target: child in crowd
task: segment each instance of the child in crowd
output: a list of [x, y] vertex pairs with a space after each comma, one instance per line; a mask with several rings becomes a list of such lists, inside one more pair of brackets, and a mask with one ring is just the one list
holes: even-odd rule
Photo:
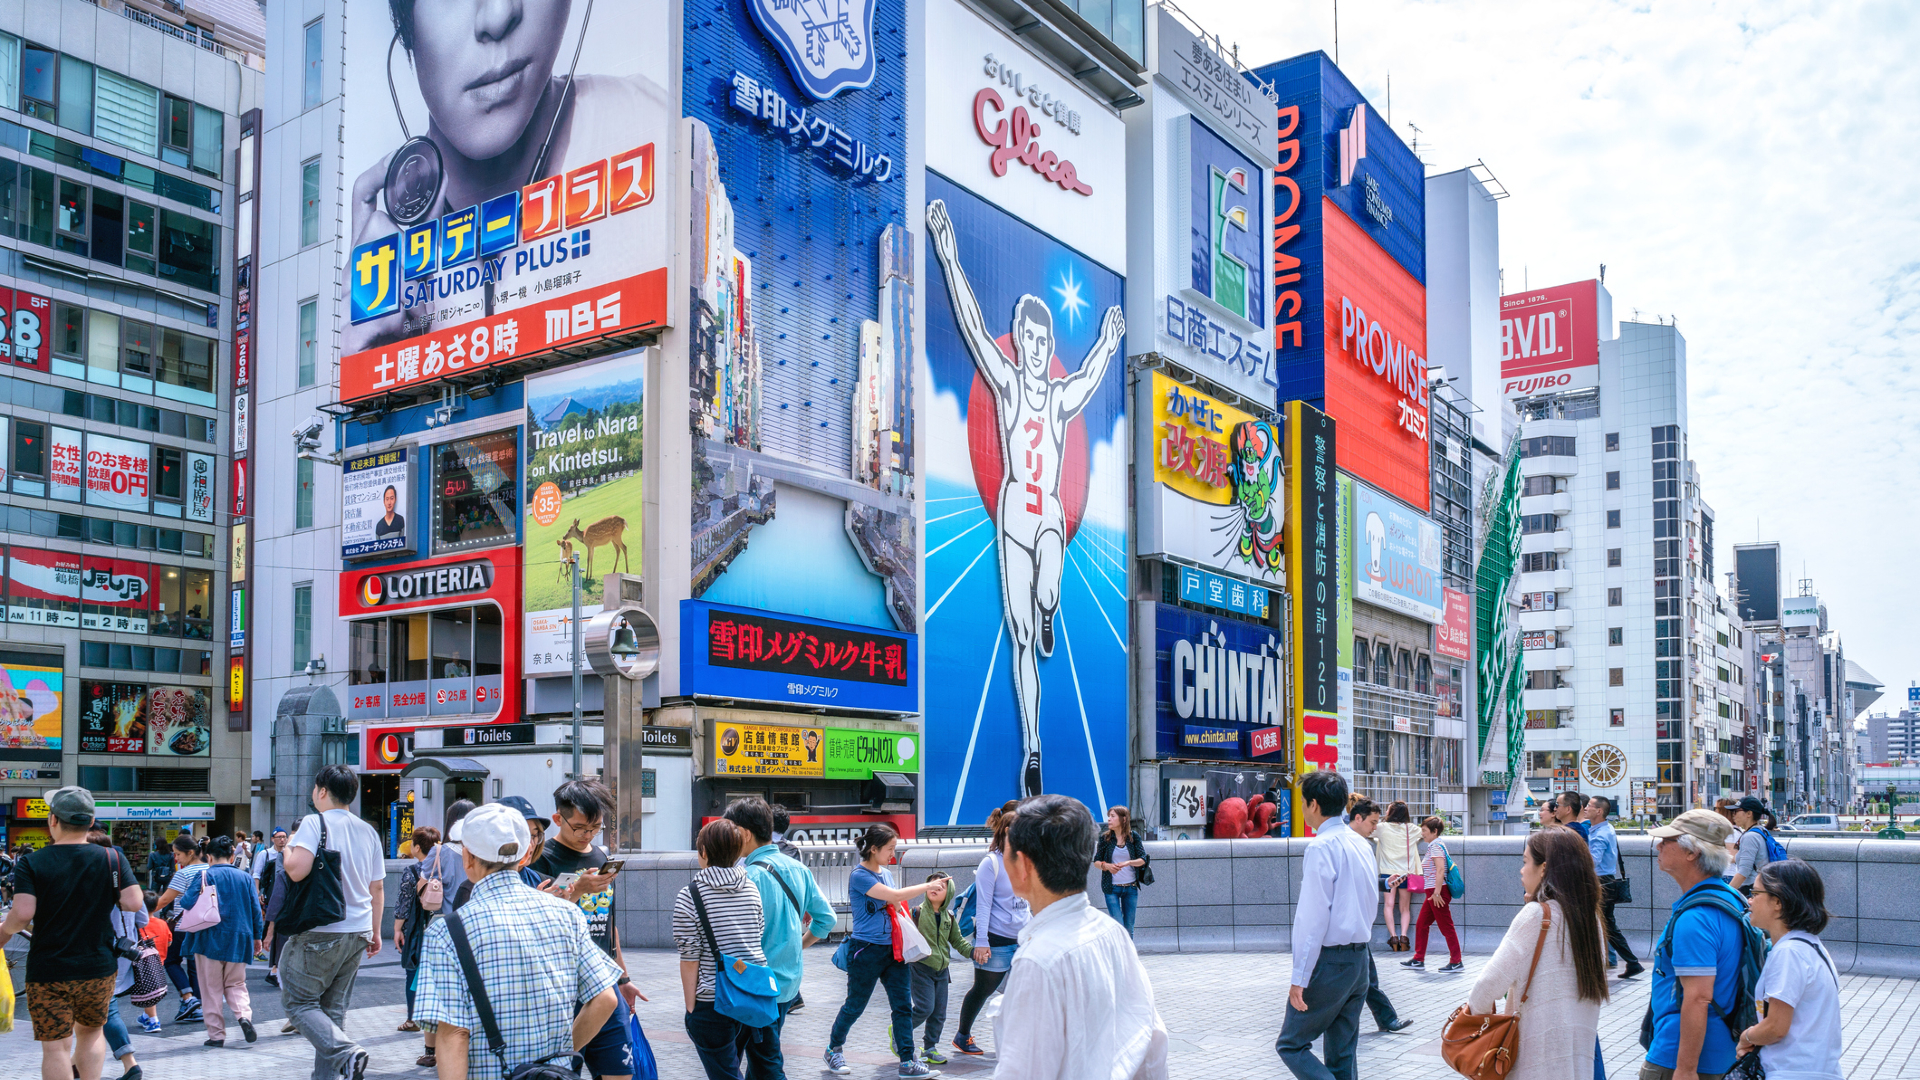
[[168, 981], [164, 968], [164, 960], [172, 941], [172, 928], [156, 912], [159, 893], [148, 889], [144, 893], [144, 902], [149, 915], [147, 923], [140, 930], [140, 940], [151, 948], [142, 948], [137, 966], [133, 1002], [144, 1011], [138, 1023], [145, 1032], [154, 1033], [162, 1029], [158, 1016], [158, 1003], [164, 996]]
[[947, 1059], [939, 1052], [939, 1042], [946, 1019], [951, 978], [949, 949], [957, 950], [957, 955], [968, 956], [972, 951], [972, 945], [959, 929], [957, 914], [947, 905], [951, 895], [951, 879], [945, 872], [935, 871], [928, 877], [931, 887], [917, 910], [917, 926], [932, 950], [929, 956], [911, 965], [912, 993], [912, 1022], [915, 1029], [925, 1025], [923, 1060], [932, 1064], [943, 1064]]

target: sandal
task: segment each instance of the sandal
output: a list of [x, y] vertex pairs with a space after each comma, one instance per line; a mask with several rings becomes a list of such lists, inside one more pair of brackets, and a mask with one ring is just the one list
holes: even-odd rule
[[416, 1060], [416, 1065], [428, 1068], [435, 1068], [437, 1065], [436, 1055], [434, 1051], [430, 1050]]
[[401, 1032], [417, 1032], [421, 1030], [418, 1024], [413, 1019], [407, 1019], [396, 1029]]

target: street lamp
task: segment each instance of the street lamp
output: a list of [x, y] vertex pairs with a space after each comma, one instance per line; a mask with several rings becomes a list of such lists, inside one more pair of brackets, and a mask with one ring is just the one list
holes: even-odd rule
[[582, 573], [579, 552], [572, 552], [568, 558], [571, 569], [572, 595], [571, 623], [572, 735], [572, 768], [569, 779], [580, 779], [582, 774], [583, 710], [583, 677], [582, 618]]

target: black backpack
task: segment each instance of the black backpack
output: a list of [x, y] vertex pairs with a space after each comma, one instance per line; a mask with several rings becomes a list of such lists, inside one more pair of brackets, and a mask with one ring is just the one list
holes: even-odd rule
[[319, 816], [320, 838], [311, 868], [306, 877], [298, 881], [289, 881], [289, 891], [276, 924], [277, 933], [288, 937], [338, 921], [344, 917], [343, 874], [341, 862], [344, 853], [327, 849], [327, 827], [323, 811]]

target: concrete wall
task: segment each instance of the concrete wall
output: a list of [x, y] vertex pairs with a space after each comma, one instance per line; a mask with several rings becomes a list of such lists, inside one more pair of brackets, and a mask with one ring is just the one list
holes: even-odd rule
[[[1142, 890], [1135, 936], [1142, 952], [1287, 951], [1305, 841], [1260, 839], [1148, 842], [1156, 883]], [[1811, 863], [1822, 874], [1833, 919], [1823, 937], [1841, 970], [1855, 973], [1920, 977], [1920, 908], [1896, 899], [1920, 894], [1920, 840], [1783, 838], [1790, 853]], [[1466, 952], [1490, 953], [1522, 906], [1518, 873], [1523, 837], [1449, 837], [1450, 846], [1465, 875], [1468, 895], [1452, 907]], [[696, 855], [675, 852], [631, 855], [618, 887], [621, 939], [631, 947], [671, 947], [671, 905], [698, 866]], [[1673, 881], [1656, 869], [1648, 837], [1621, 837], [1622, 860], [1635, 900], [1616, 909], [1618, 921], [1644, 959], [1679, 893]], [[944, 869], [965, 888], [985, 850], [978, 847], [917, 847], [902, 853], [899, 876], [906, 884], [921, 882], [935, 868]], [[831, 898], [835, 879], [844, 894], [844, 868], [816, 871]], [[1089, 875], [1090, 900], [1104, 908], [1097, 871]], [[1429, 955], [1446, 949], [1436, 930], [1429, 941]], [[1376, 922], [1375, 943], [1385, 947], [1385, 923]]]

